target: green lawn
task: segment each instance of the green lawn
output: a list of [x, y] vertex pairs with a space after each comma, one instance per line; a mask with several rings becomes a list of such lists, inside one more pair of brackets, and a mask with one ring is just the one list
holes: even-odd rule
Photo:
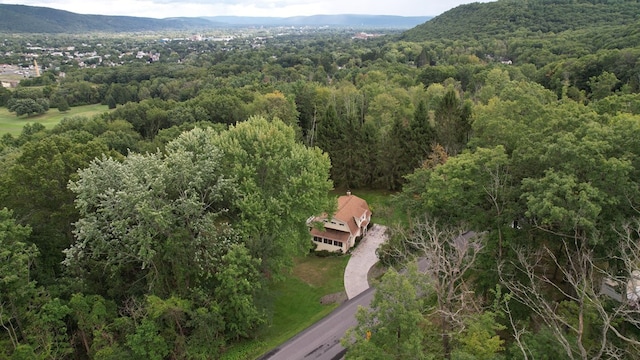
[[282, 343], [330, 313], [340, 304], [321, 305], [320, 300], [323, 296], [344, 291], [343, 275], [349, 256], [332, 257], [322, 258], [311, 255], [301, 259], [298, 259], [291, 275], [287, 276], [285, 280], [274, 285], [271, 289], [275, 298], [273, 318], [269, 325], [262, 330], [255, 341], [233, 346], [221, 359], [254, 359]]
[[27, 117], [26, 116], [16, 117], [15, 113], [11, 113], [5, 108], [0, 108], [0, 135], [7, 133], [9, 133], [16, 136], [20, 134], [24, 125], [28, 123], [41, 123], [48, 129], [53, 127], [66, 117], [81, 116], [91, 117], [98, 114], [108, 111], [108, 106], [97, 104], [95, 105], [91, 105], [72, 107], [68, 112], [60, 112], [56, 109], [50, 109], [47, 113], [39, 115]]

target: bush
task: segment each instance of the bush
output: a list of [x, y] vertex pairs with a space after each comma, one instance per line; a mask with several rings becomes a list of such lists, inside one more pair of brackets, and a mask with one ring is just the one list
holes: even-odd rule
[[324, 258], [329, 257], [333, 257], [342, 255], [343, 253], [342, 251], [334, 252], [333, 252], [326, 250], [318, 250], [320, 251], [315, 251], [314, 254], [318, 257]]

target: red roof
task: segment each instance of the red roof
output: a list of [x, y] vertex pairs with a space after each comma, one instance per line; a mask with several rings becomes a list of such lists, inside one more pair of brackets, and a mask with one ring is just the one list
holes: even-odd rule
[[[354, 195], [345, 195], [338, 198], [338, 209], [334, 216], [334, 218], [346, 223], [349, 227], [352, 234], [356, 234], [359, 228], [354, 218], [360, 218], [365, 212], [367, 219], [371, 213], [367, 203], [365, 200]], [[364, 226], [368, 225], [368, 221], [365, 220]]]
[[[333, 218], [348, 225], [349, 233], [338, 230], [327, 229], [323, 232], [316, 229], [311, 230], [312, 235], [317, 236], [326, 237], [330, 239], [339, 240], [348, 238], [349, 235], [358, 235], [360, 227], [364, 227], [368, 226], [371, 213], [368, 206], [367, 202], [363, 199], [351, 194], [338, 197], [338, 208]], [[322, 221], [322, 219], [327, 219], [327, 214], [323, 214], [322, 216], [315, 218], [315, 221]], [[359, 228], [356, 219], [360, 220], [363, 216], [364, 213], [364, 218], [360, 224]], [[344, 235], [337, 235], [339, 234], [346, 234]]]

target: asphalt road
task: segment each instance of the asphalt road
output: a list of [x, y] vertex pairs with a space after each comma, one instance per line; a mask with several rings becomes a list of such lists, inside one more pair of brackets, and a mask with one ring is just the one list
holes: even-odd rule
[[325, 318], [311, 326], [288, 341], [260, 358], [260, 360], [306, 360], [311, 359], [334, 360], [342, 359], [347, 350], [340, 345], [340, 340], [348, 329], [353, 327], [357, 324], [355, 315], [359, 306], [368, 306], [372, 300], [375, 292], [375, 288], [370, 288], [344, 303]]

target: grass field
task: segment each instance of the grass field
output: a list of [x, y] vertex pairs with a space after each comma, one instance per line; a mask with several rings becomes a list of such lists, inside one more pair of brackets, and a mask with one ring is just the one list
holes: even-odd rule
[[30, 123], [41, 123], [48, 129], [53, 127], [66, 117], [81, 116], [91, 117], [98, 114], [108, 111], [108, 106], [97, 104], [95, 105], [91, 105], [72, 107], [68, 112], [60, 112], [56, 109], [50, 109], [47, 113], [39, 115], [27, 117], [23, 116], [17, 118], [14, 113], [10, 113], [6, 108], [0, 108], [0, 135], [7, 133], [9, 133], [15, 136], [20, 134], [25, 124]]
[[222, 359], [254, 359], [285, 341], [330, 313], [340, 304], [321, 305], [320, 300], [323, 296], [344, 291], [343, 273], [350, 256], [330, 257], [322, 258], [311, 255], [297, 260], [291, 276], [287, 276], [285, 280], [274, 285], [272, 289], [275, 300], [273, 318], [270, 324], [262, 330], [255, 341], [248, 342], [234, 346], [225, 353]]

